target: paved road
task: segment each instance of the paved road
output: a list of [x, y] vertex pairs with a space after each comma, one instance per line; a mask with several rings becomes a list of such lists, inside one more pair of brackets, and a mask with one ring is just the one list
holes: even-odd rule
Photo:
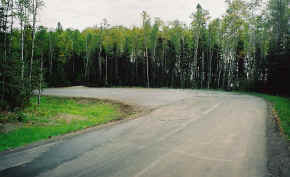
[[0, 157], [0, 177], [30, 176], [47, 177], [263, 177], [267, 175], [266, 132], [266, 103], [261, 99], [254, 97], [221, 92], [188, 90], [154, 89], [99, 89], [76, 87], [63, 89], [48, 89], [43, 92], [47, 95], [91, 97], [116, 100], [153, 109], [152, 112], [137, 119], [101, 128], [91, 132], [39, 146], [26, 150], [7, 154]]

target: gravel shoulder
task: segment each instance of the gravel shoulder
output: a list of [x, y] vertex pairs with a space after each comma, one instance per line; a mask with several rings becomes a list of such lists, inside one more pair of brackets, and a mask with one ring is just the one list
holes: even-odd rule
[[283, 135], [281, 135], [279, 127], [275, 119], [272, 111], [274, 107], [270, 104], [272, 103], [267, 103], [268, 114], [267, 121], [267, 133], [266, 131], [267, 139], [267, 149], [268, 161], [267, 166], [269, 170], [269, 177], [289, 177], [290, 175], [290, 144], [287, 140]]

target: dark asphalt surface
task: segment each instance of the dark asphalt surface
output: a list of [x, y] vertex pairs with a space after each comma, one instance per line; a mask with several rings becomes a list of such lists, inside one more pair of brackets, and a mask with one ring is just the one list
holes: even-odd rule
[[188, 90], [158, 89], [99, 89], [79, 87], [72, 88], [48, 89], [42, 93], [46, 95], [84, 97], [89, 97], [121, 101], [128, 104], [141, 106], [147, 109], [153, 109], [153, 111], [136, 119], [104, 127], [82, 134], [59, 140], [20, 151], [8, 153], [0, 157], [0, 177], [73, 177], [175, 177], [263, 177], [268, 175], [266, 146], [267, 142], [266, 130], [267, 105], [262, 99], [250, 96], [232, 94], [223, 92]]

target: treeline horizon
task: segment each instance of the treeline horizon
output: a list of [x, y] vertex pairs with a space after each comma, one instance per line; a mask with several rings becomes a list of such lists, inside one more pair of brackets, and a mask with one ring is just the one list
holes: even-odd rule
[[[15, 107], [20, 106], [25, 102], [13, 105], [15, 99], [14, 95], [18, 95], [20, 100], [27, 100], [35, 88], [41, 90], [43, 86], [54, 87], [77, 85], [82, 85], [98, 87], [125, 86], [184, 88], [233, 89], [264, 92], [275, 94], [290, 95], [289, 77], [290, 71], [290, 37], [288, 0], [269, 0], [266, 7], [262, 6], [263, 1], [257, 0], [247, 1], [239, 0], [227, 1], [228, 9], [223, 17], [210, 20], [210, 13], [199, 5], [191, 16], [191, 24], [185, 24], [177, 20], [166, 24], [159, 18], [152, 18], [143, 10], [142, 15], [142, 26], [129, 28], [122, 26], [110, 26], [106, 20], [99, 25], [81, 31], [73, 29], [63, 29], [60, 22], [53, 31], [43, 26], [37, 26], [37, 18], [39, 10], [44, 3], [40, 0], [6, 0], [1, 2], [0, 15], [1, 61], [0, 90], [1, 96], [0, 107], [5, 108], [5, 104]], [[19, 21], [19, 28], [15, 28], [15, 18]]]

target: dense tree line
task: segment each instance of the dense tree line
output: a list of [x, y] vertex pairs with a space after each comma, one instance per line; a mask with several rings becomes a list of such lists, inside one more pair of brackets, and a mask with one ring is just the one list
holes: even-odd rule
[[40, 83], [40, 69], [39, 64], [40, 62], [39, 57], [36, 51], [36, 37], [39, 33], [36, 26], [37, 19], [40, 8], [45, 4], [40, 0], [1, 0], [0, 3], [0, 110], [12, 109], [24, 106], [28, 101], [34, 89], [39, 87]]
[[[210, 13], [199, 5], [191, 16], [192, 24], [186, 24], [177, 20], [167, 24], [158, 18], [152, 19], [146, 12], [142, 12], [142, 26], [129, 28], [121, 26], [110, 26], [105, 18], [101, 24], [81, 31], [70, 29], [63, 29], [59, 22], [54, 30], [45, 27], [36, 25], [38, 12], [43, 3], [39, 0], [2, 0], [0, 8], [1, 68], [0, 78], [1, 86], [1, 107], [3, 108], [9, 103], [9, 107], [16, 107], [11, 103], [19, 103], [15, 101], [15, 95], [21, 95], [17, 99], [29, 98], [33, 89], [44, 87], [43, 83], [50, 87], [74, 85], [105, 86], [131, 86], [154, 87], [228, 89], [232, 87], [239, 89], [261, 91], [266, 91], [274, 93], [289, 94], [290, 87], [284, 84], [289, 81], [290, 68], [289, 49], [289, 0], [270, 0], [265, 8], [260, 0], [254, 0], [250, 2], [241, 0], [227, 0], [228, 8], [224, 16], [218, 19], [210, 19]], [[18, 25], [14, 25], [17, 20]]]

